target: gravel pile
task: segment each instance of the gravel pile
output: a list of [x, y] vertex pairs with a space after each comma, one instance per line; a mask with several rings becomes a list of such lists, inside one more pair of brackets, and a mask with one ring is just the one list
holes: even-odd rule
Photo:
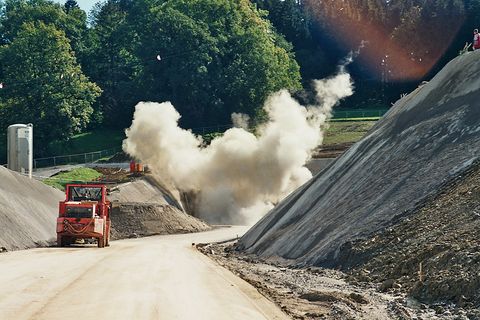
[[194, 232], [205, 231], [211, 229], [208, 225], [202, 221], [184, 212], [179, 195], [175, 188], [168, 186], [157, 178], [151, 175], [147, 175], [127, 183], [121, 184], [111, 190], [109, 197], [113, 204], [111, 216], [112, 224], [112, 239], [147, 236], [161, 234], [168, 234]]
[[48, 245], [56, 240], [56, 218], [58, 214], [58, 203], [65, 198], [63, 193], [38, 181], [25, 177], [0, 166], [0, 252], [5, 251], [16, 250]]
[[113, 207], [111, 216], [112, 224], [112, 239], [117, 239], [148, 236], [162, 234], [171, 234], [197, 232], [210, 230], [209, 226], [201, 220], [187, 214], [171, 205], [132, 203], [121, 203]]

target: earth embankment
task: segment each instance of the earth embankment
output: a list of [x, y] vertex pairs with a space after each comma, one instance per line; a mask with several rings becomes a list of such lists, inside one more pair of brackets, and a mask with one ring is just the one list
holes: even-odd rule
[[296, 265], [339, 266], [342, 249], [347, 243], [379, 232], [414, 213], [427, 199], [441, 192], [445, 184], [469, 168], [480, 156], [480, 109], [478, 103], [480, 99], [480, 52], [471, 52], [453, 60], [429, 82], [397, 102], [392, 108], [371, 130], [363, 139], [354, 145], [330, 166], [289, 196], [253, 227], [240, 241], [239, 248], [264, 258]]
[[64, 199], [64, 194], [60, 191], [33, 179], [30, 179], [17, 173], [0, 166], [0, 248], [10, 251], [48, 245], [56, 240], [56, 218], [58, 214], [58, 202]]
[[355, 241], [342, 251], [341, 263], [343, 268], [352, 274], [356, 280], [391, 284], [388, 289], [407, 293], [425, 303], [437, 303], [443, 301], [452, 302], [463, 307], [480, 308], [480, 242], [478, 234], [480, 227], [480, 164], [476, 164], [472, 169], [459, 176], [457, 180], [443, 190], [439, 195], [428, 201], [419, 210], [409, 217], [379, 233], [365, 239]]
[[196, 232], [210, 230], [210, 227], [202, 221], [186, 213], [182, 205], [178, 191], [174, 188], [166, 184], [159, 179], [151, 175], [147, 175], [132, 181], [121, 184], [111, 189], [109, 198], [112, 202], [112, 211], [111, 215], [112, 223], [112, 238], [117, 239], [165, 234]]

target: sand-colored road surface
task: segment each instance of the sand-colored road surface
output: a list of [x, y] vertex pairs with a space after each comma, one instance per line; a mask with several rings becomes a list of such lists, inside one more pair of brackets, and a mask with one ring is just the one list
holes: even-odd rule
[[83, 319], [223, 319], [286, 319], [285, 315], [273, 304], [262, 296], [251, 286], [228, 271], [220, 267], [192, 247], [192, 243], [219, 241], [242, 235], [247, 228], [231, 227], [203, 233], [154, 237], [116, 241], [109, 248], [101, 249], [94, 247], [37, 249], [0, 254], [0, 319]]

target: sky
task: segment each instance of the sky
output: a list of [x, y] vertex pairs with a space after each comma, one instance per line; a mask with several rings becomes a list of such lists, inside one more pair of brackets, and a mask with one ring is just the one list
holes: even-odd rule
[[[100, 2], [100, 0], [76, 0], [79, 5], [81, 8], [82, 9], [88, 13], [89, 13], [95, 3]], [[57, 2], [63, 4], [65, 3], [65, 0], [54, 0]]]

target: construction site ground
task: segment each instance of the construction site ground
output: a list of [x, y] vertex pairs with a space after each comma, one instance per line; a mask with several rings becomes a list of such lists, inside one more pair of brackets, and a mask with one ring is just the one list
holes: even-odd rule
[[287, 267], [264, 261], [253, 256], [243, 254], [235, 250], [235, 241], [220, 243], [198, 244], [197, 248], [206, 255], [241, 278], [255, 287], [265, 296], [274, 302], [287, 314], [293, 319], [312, 320], [323, 319], [327, 320], [384, 319], [425, 319], [479, 319], [478, 311], [466, 308], [459, 308], [447, 303], [440, 303], [433, 305], [422, 303], [408, 295], [404, 290], [385, 290], [384, 285], [373, 282], [362, 282], [354, 281], [350, 274], [336, 270], [316, 267], [302, 268]]
[[270, 301], [261, 295], [252, 287], [197, 251], [192, 243], [227, 240], [242, 235], [246, 227], [216, 229], [209, 232], [192, 234], [161, 236], [114, 241], [108, 249], [99, 249], [94, 247], [44, 248], [10, 252], [0, 254], [0, 320], [43, 319], [93, 319], [152, 319], [156, 320], [187, 319], [223, 320], [228, 319], [289, 319], [286, 315]]
[[469, 311], [470, 319], [480, 319], [480, 247], [480, 165], [477, 165], [461, 176], [438, 195], [428, 201], [412, 215], [408, 216], [384, 231], [365, 239], [353, 242], [344, 253], [344, 269], [352, 274], [351, 279], [355, 281], [382, 284], [385, 291], [404, 293], [433, 306], [439, 314], [449, 313], [448, 304], [456, 305]]

